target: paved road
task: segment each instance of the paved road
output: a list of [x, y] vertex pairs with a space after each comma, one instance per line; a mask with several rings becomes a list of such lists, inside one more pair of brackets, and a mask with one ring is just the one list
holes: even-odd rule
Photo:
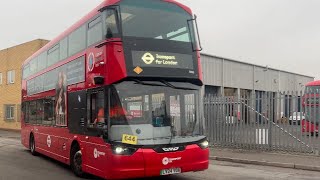
[[[62, 164], [43, 156], [34, 157], [25, 148], [20, 145], [20, 140], [13, 135], [7, 134], [3, 136], [0, 131], [0, 180], [44, 180], [42, 179], [51, 180], [65, 180], [63, 179], [72, 180], [80, 180], [73, 175], [68, 167]], [[259, 166], [247, 165], [224, 162], [216, 162], [212, 161], [208, 170], [203, 172], [191, 173], [167, 177], [157, 178], [159, 180], [214, 180], [220, 180], [237, 179], [241, 180], [260, 179], [284, 179], [297, 180], [299, 179], [316, 180], [320, 179], [320, 172], [305, 171], [290, 169], [279, 168]], [[94, 177], [90, 177], [87, 179], [99, 180], [99, 178]], [[156, 179], [154, 178], [149, 178], [147, 180]]]

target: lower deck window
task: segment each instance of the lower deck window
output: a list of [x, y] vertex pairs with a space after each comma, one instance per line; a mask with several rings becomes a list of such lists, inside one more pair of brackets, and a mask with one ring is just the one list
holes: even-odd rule
[[44, 99], [35, 100], [35, 101], [24, 102], [22, 110], [24, 114], [24, 121], [27, 123], [33, 124], [52, 125], [60, 125], [62, 124], [57, 124], [55, 114], [55, 97], [48, 97]]

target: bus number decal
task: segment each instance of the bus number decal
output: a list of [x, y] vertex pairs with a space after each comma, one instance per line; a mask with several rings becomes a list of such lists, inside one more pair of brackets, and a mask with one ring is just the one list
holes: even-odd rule
[[125, 134], [123, 134], [122, 139], [122, 143], [127, 144], [136, 145], [138, 142], [138, 137], [136, 136]]

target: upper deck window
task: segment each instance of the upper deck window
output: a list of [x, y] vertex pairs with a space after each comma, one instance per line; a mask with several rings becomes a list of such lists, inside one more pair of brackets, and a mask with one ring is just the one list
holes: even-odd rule
[[102, 40], [103, 38], [102, 24], [101, 17], [99, 17], [97, 18], [88, 24], [88, 46], [90, 46]]
[[111, 8], [107, 10], [106, 21], [106, 30], [107, 30], [106, 34], [106, 38], [112, 38], [117, 37], [119, 36], [119, 32], [117, 19], [116, 10]]
[[38, 58], [38, 71], [45, 69], [47, 66], [47, 55], [45, 51], [44, 53], [40, 54]]
[[24, 79], [28, 77], [30, 74], [30, 65], [28, 64], [24, 66], [23, 71], [23, 77]]
[[37, 72], [38, 67], [37, 69], [38, 65], [38, 57], [34, 58], [32, 61], [31, 59], [30, 66], [30, 71], [32, 74]]
[[82, 26], [71, 34], [69, 36], [69, 56], [71, 56], [77, 53], [86, 48], [86, 26]]
[[46, 65], [50, 66], [58, 62], [60, 57], [58, 56], [60, 56], [59, 53], [60, 47], [59, 49], [59, 44], [56, 45], [48, 51], [48, 64]]
[[134, 37], [148, 38], [157, 39], [162, 39], [174, 41], [185, 42], [191, 42], [190, 37], [190, 30], [188, 26], [188, 20], [192, 19], [192, 16], [183, 9], [176, 5], [169, 3], [161, 1], [138, 0], [124, 0], [120, 3], [121, 11], [122, 24], [123, 32], [123, 36]]
[[60, 41], [60, 60], [63, 60], [67, 58], [68, 56], [68, 39], [67, 37], [65, 38], [64, 39]]

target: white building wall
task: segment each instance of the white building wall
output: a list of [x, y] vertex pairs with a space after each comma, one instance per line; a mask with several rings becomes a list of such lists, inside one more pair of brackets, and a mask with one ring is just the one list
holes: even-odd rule
[[202, 56], [201, 59], [202, 63], [202, 67], [203, 73], [204, 84], [215, 86], [223, 86], [222, 81], [223, 77], [222, 76], [223, 70], [222, 72], [223, 65], [223, 61], [222, 59], [206, 56]]
[[279, 72], [275, 70], [264, 67], [254, 66], [255, 71], [254, 76], [255, 81], [254, 82], [254, 89], [260, 91], [270, 91], [275, 92], [279, 90]]
[[248, 89], [252, 89], [253, 87], [253, 79], [252, 77], [253, 73], [253, 67], [247, 64], [243, 64], [231, 61], [225, 60], [224, 61], [224, 66], [223, 70], [224, 74], [224, 86], [227, 87], [235, 88]]

